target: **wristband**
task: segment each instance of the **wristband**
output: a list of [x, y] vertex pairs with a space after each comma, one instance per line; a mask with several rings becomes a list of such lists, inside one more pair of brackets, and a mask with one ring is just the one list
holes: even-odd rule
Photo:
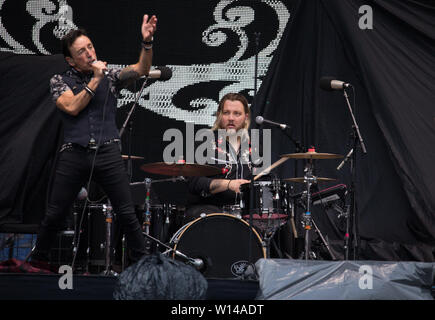
[[143, 41], [141, 41], [141, 45], [145, 50], [149, 50], [152, 49], [153, 43], [153, 36], [150, 41], [141, 40]]
[[86, 85], [84, 89], [88, 92], [86, 93], [89, 93], [93, 98], [95, 96], [95, 92], [87, 86]]

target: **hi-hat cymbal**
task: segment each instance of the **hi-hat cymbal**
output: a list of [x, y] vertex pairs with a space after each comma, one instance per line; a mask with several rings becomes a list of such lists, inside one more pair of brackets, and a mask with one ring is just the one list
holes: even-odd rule
[[[144, 157], [136, 156], [132, 156], [134, 155], [130, 156], [131, 158], [131, 159], [135, 160], [139, 160], [144, 159]], [[130, 157], [127, 155], [122, 155], [122, 159], [127, 159]]]
[[[305, 182], [305, 178], [303, 177], [298, 177], [294, 178], [291, 178], [283, 179], [283, 181], [287, 181], [294, 182], [303, 183]], [[314, 177], [317, 182], [323, 182], [334, 181], [337, 179], [322, 177]]]
[[285, 158], [302, 159], [331, 159], [342, 158], [343, 156], [338, 154], [326, 153], [318, 153], [314, 151], [314, 152], [297, 153], [293, 153], [281, 155], [281, 158]]
[[215, 175], [221, 173], [221, 169], [212, 166], [206, 165], [179, 163], [168, 164], [164, 162], [158, 162], [156, 163], [145, 164], [141, 166], [141, 169], [146, 172], [156, 174], [162, 175], [177, 176], [210, 176]]

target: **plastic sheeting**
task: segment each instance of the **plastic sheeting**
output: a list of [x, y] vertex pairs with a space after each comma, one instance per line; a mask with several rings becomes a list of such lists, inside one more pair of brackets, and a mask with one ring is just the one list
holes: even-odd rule
[[160, 254], [155, 254], [142, 257], [137, 263], [132, 265], [122, 272], [115, 287], [113, 297], [117, 300], [205, 300], [208, 286], [207, 281], [200, 272], [182, 262], [170, 259]]
[[256, 299], [273, 300], [363, 300], [432, 300], [431, 289], [434, 278], [435, 263], [410, 262], [358, 261], [327, 261], [268, 259], [261, 259], [256, 262], [256, 267], [259, 274], [259, 291]]

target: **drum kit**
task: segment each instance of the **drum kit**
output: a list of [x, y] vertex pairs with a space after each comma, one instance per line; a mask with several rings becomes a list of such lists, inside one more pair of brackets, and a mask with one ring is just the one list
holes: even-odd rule
[[[321, 182], [330, 182], [336, 179], [314, 176], [314, 160], [335, 159], [342, 158], [341, 154], [319, 153], [310, 148], [308, 152], [284, 154], [279, 160], [255, 176], [251, 182], [240, 186], [240, 201], [238, 205], [224, 207], [222, 211], [202, 215], [198, 218], [182, 226], [178, 225], [172, 235], [170, 231], [174, 213], [178, 214], [173, 205], [153, 204], [150, 197], [152, 184], [163, 182], [185, 181], [185, 177], [202, 176], [214, 176], [221, 173], [221, 169], [210, 165], [189, 164], [183, 162], [170, 164], [163, 162], [144, 164], [139, 168], [147, 173], [170, 176], [168, 179], [154, 180], [147, 178], [142, 182], [134, 182], [130, 185], [145, 185], [142, 231], [147, 240], [149, 252], [157, 251], [174, 259], [180, 259], [202, 272], [206, 277], [223, 278], [248, 278], [253, 272], [255, 262], [261, 258], [270, 258], [272, 245], [279, 229], [287, 223], [292, 231], [288, 236], [297, 238], [298, 234], [295, 222], [295, 199], [302, 196], [293, 192], [293, 183], [304, 184], [304, 211], [300, 218], [304, 233], [304, 249], [300, 258], [313, 259], [311, 248], [311, 237], [312, 228], [318, 234], [333, 260], [336, 259], [329, 246], [327, 239], [323, 236], [311, 215], [311, 208], [314, 200], [311, 186]], [[290, 159], [305, 160], [304, 176], [284, 179], [260, 179], [269, 176], [270, 171]], [[111, 239], [112, 210], [110, 206], [104, 209], [106, 235], [100, 239], [99, 249], [104, 251], [104, 264], [107, 272], [111, 267], [113, 253]], [[142, 160], [142, 157], [132, 156], [121, 156], [125, 159]], [[124, 240], [121, 252], [126, 253]], [[122, 271], [125, 266], [125, 258], [123, 254]], [[317, 199], [322, 196], [322, 191], [316, 195]]]

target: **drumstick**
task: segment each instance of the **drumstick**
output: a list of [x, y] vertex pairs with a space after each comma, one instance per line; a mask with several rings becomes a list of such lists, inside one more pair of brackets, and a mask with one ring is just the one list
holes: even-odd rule
[[255, 181], [262, 176], [267, 172], [273, 169], [284, 162], [288, 160], [290, 158], [284, 157], [283, 157], [261, 172], [256, 176], [252, 179]]

